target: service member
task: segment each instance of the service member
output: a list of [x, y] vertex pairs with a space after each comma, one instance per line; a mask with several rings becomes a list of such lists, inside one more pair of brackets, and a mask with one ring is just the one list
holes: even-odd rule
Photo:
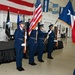
[[44, 29], [44, 27], [42, 23], [40, 26], [39, 24], [38, 36], [38, 61], [43, 62], [45, 61], [42, 59], [44, 50], [44, 39], [47, 34]]
[[30, 35], [30, 37], [28, 41], [29, 51], [29, 64], [33, 66], [37, 64], [34, 62], [34, 56], [36, 52], [37, 44], [37, 36], [36, 38], [37, 34], [37, 29], [33, 29]]
[[75, 75], [75, 70], [74, 68], [73, 75]]
[[55, 34], [53, 30], [53, 24], [52, 24], [48, 26], [50, 27], [49, 28], [48, 35], [49, 33], [48, 44], [48, 53], [47, 57], [50, 59], [53, 59], [52, 54], [54, 46], [54, 42]]
[[24, 41], [24, 23], [25, 22], [21, 21], [19, 22], [19, 26], [16, 30], [14, 36], [15, 40], [14, 44], [16, 51], [16, 66], [18, 71], [24, 71], [24, 67], [23, 69], [22, 64], [23, 52], [25, 44]]

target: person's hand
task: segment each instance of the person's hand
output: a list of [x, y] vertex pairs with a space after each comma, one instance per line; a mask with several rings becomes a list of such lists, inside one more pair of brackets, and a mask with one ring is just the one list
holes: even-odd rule
[[38, 27], [34, 28], [37, 30], [38, 30]]
[[23, 53], [26, 53], [26, 47], [24, 47]]
[[24, 43], [22, 43], [21, 46], [26, 46], [26, 44]]
[[58, 40], [54, 40], [54, 42], [58, 42]]

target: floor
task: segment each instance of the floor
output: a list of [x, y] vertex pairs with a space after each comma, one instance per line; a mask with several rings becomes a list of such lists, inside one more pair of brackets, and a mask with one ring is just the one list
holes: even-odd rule
[[53, 55], [54, 59], [50, 60], [51, 59], [47, 59], [47, 54], [46, 52], [43, 56], [43, 58], [45, 62], [43, 63], [38, 62], [36, 55], [35, 58], [35, 62], [38, 64], [36, 66], [32, 66], [28, 64], [28, 59], [23, 59], [23, 66], [25, 69], [25, 71], [20, 72], [16, 70], [16, 65], [15, 64], [17, 63], [14, 62], [3, 64], [0, 65], [0, 75], [73, 75], [73, 71], [75, 67], [75, 43], [74, 45], [71, 41], [71, 39], [67, 38], [69, 39], [62, 39], [64, 44], [64, 48], [59, 50], [55, 50], [52, 55]]

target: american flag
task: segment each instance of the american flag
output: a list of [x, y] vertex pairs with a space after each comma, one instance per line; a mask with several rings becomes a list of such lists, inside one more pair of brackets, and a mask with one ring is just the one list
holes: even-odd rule
[[19, 10], [19, 14], [32, 15], [33, 15], [34, 7], [34, 0], [0, 0], [0, 10], [7, 11], [8, 7], [10, 10], [10, 12], [18, 13]]
[[33, 29], [37, 26], [38, 22], [40, 22], [42, 17], [42, 6], [40, 0], [37, 0], [35, 5], [35, 9], [33, 15], [30, 25], [29, 30], [29, 35]]

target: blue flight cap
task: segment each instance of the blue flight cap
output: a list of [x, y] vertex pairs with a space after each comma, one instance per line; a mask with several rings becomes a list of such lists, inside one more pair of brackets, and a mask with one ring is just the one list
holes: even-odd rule
[[21, 22], [20, 20], [18, 24], [20, 25], [21, 24], [25, 24], [24, 21], [21, 20]]
[[44, 25], [45, 24], [40, 24], [39, 27], [43, 27]]
[[50, 24], [49, 27], [53, 26], [53, 24]]

